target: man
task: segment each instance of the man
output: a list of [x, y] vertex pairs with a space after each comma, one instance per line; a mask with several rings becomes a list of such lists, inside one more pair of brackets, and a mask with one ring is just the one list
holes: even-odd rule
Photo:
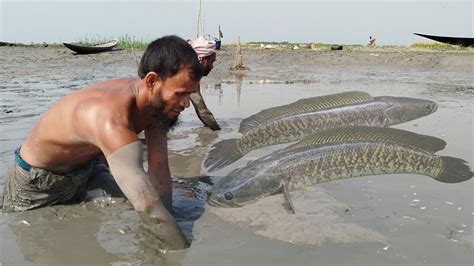
[[376, 38], [372, 36], [369, 36], [369, 41], [368, 45], [371, 46], [375, 46], [375, 44]]
[[[175, 36], [165, 36], [150, 43], [141, 60], [138, 71], [139, 78], [118, 79], [98, 83], [67, 95], [51, 107], [39, 120], [21, 147], [16, 152], [15, 165], [8, 171], [5, 181], [3, 209], [7, 211], [21, 211], [81, 199], [84, 195], [87, 183], [94, 171], [97, 156], [104, 155], [117, 184], [144, 221], [147, 228], [154, 231], [165, 243], [169, 249], [182, 249], [188, 246], [187, 241], [170, 213], [171, 209], [172, 184], [168, 162], [166, 133], [175, 123], [181, 111], [189, 107], [190, 95], [197, 91], [203, 71], [194, 51], [184, 40]], [[137, 134], [145, 130], [148, 159], [148, 173], [143, 170], [143, 149]]]
[[[202, 65], [204, 69], [204, 76], [207, 76], [213, 68], [213, 64], [216, 59], [216, 45], [215, 41], [206, 39], [202, 37], [200, 37], [194, 41], [188, 40], [188, 42], [193, 48], [196, 52], [198, 56], [199, 61]], [[206, 126], [213, 130], [219, 130], [220, 128], [212, 113], [207, 107], [201, 94], [199, 87], [196, 93], [191, 94], [191, 101], [199, 118], [204, 124]]]

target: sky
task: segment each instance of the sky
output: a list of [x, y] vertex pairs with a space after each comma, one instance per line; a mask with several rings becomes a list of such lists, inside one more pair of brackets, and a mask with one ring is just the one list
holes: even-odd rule
[[[450, 36], [473, 37], [473, 0], [373, 0], [369, 1], [351, 0], [296, 0], [204, 0], [204, 28], [206, 33], [216, 36], [219, 24], [224, 35], [223, 43], [235, 43], [239, 35], [242, 42], [258, 42], [263, 41], [350, 44], [367, 44], [370, 35], [376, 36], [378, 45], [408, 45], [415, 42], [427, 42], [427, 39], [413, 35], [414, 32]], [[55, 0], [51, 1], [37, 0], [0, 0], [0, 41], [28, 43], [50, 43], [73, 42], [86, 39], [99, 40], [115, 38], [128, 35], [138, 40], [149, 41], [164, 35], [174, 34], [187, 39], [196, 37], [199, 0], [140, 0], [136, 1], [128, 0], [115, 1], [111, 0]]]

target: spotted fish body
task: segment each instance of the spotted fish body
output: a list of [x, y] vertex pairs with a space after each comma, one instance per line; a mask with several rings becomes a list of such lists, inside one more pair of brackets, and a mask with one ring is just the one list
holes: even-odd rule
[[235, 146], [240, 153], [245, 154], [253, 150], [263, 147], [276, 144], [287, 143], [300, 140], [318, 130], [347, 126], [358, 125], [364, 125], [378, 127], [383, 127], [388, 125], [388, 121], [384, 117], [383, 112], [387, 107], [386, 103], [379, 101], [370, 101], [360, 104], [346, 105], [333, 108], [292, 115], [287, 115], [260, 125], [252, 130], [247, 131], [241, 138], [236, 141]]
[[241, 138], [221, 141], [215, 144], [205, 160], [204, 165], [209, 171], [217, 170], [234, 162], [252, 150], [271, 145], [287, 143], [300, 140], [309, 135], [324, 129], [361, 125], [377, 127], [384, 127], [412, 120], [430, 114], [437, 109], [436, 103], [427, 100], [399, 97], [372, 97], [366, 93], [357, 91], [303, 99], [288, 105], [268, 109], [243, 120], [239, 130], [242, 134]]
[[230, 207], [241, 206], [263, 197], [281, 192], [281, 184], [285, 181], [290, 191], [307, 186], [346, 178], [373, 175], [402, 173], [409, 174], [419, 174], [429, 176], [441, 182], [452, 183], [461, 182], [472, 178], [473, 173], [462, 159], [436, 155], [435, 152], [445, 148], [445, 142], [437, 138], [417, 134], [399, 129], [356, 126], [357, 127], [324, 130], [286, 148], [249, 163], [246, 167], [234, 170], [214, 185], [208, 201], [214, 205]]
[[435, 155], [413, 150], [400, 145], [371, 142], [353, 143], [345, 143], [337, 145], [333, 145], [329, 148], [323, 147], [317, 150], [302, 150], [296, 154], [302, 158], [297, 161], [293, 160], [294, 154], [281, 158], [282, 165], [272, 171], [277, 171], [284, 174], [289, 179], [290, 190], [306, 186], [345, 178], [361, 176], [386, 174], [393, 173], [408, 173], [421, 174], [433, 177], [437, 177], [441, 173], [443, 164], [440, 156]]

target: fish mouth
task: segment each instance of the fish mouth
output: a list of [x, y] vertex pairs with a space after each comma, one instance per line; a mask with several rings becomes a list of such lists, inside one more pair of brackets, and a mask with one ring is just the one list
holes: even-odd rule
[[209, 195], [207, 199], [207, 203], [211, 206], [216, 207], [228, 208], [233, 207], [241, 207], [237, 205], [233, 206], [227, 205], [220, 202], [211, 196]]

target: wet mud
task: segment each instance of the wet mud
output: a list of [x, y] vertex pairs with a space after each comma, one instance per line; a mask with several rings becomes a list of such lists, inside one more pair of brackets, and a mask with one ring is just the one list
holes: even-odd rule
[[[474, 81], [472, 75], [474, 52], [470, 50], [460, 52], [397, 50], [332, 51], [290, 50], [243, 50], [243, 63], [251, 69], [239, 72], [228, 70], [233, 61], [234, 51], [230, 49], [219, 52], [215, 70], [201, 82], [202, 95], [222, 128], [218, 133], [204, 128], [191, 107], [181, 115], [181, 122], [169, 135], [170, 168], [174, 177], [173, 213], [188, 239], [192, 240], [191, 248], [184, 251], [161, 253], [159, 240], [145, 231], [131, 205], [123, 198], [110, 196], [99, 190], [91, 191], [86, 202], [76, 204], [55, 206], [22, 213], [0, 213], [1, 248], [0, 262], [6, 265], [77, 265], [81, 264], [140, 265], [281, 264], [340, 264], [344, 263], [369, 264], [421, 264], [472, 265], [473, 250], [473, 180], [457, 184], [442, 184], [422, 175], [386, 175], [355, 178], [327, 183], [292, 192], [297, 211], [295, 215], [288, 214], [281, 205], [283, 195], [275, 195], [242, 208], [224, 209], [207, 206], [207, 192], [215, 180], [247, 162], [282, 147], [269, 147], [253, 151], [237, 162], [215, 172], [206, 172], [201, 165], [211, 145], [220, 140], [237, 137], [240, 120], [266, 108], [290, 103], [302, 98], [354, 90], [366, 91], [373, 96], [403, 96], [427, 99], [438, 103], [438, 110], [430, 115], [395, 127], [440, 138], [447, 142], [447, 147], [438, 154], [463, 158], [474, 168], [472, 115], [473, 111]], [[0, 105], [0, 192], [3, 188], [3, 175], [13, 158], [13, 152], [22, 142], [42, 113], [61, 97], [88, 84], [110, 78], [136, 76], [136, 63], [131, 51], [125, 50], [94, 55], [78, 56], [59, 48], [0, 47], [1, 73], [0, 91], [2, 95]]]

